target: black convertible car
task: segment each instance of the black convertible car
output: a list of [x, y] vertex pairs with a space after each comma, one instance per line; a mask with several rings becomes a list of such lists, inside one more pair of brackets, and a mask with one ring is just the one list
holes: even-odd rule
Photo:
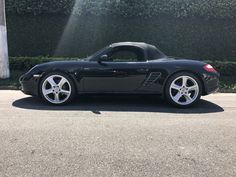
[[187, 107], [197, 102], [202, 95], [206, 95], [216, 91], [219, 83], [219, 73], [210, 65], [200, 61], [189, 60], [185, 59], [176, 59], [168, 57], [156, 48], [155, 46], [144, 43], [130, 42], [113, 43], [93, 55], [82, 60], [50, 62], [38, 65], [34, 67], [20, 78], [20, 82], [22, 86], [22, 91], [26, 94], [37, 96], [54, 105], [59, 105], [67, 103], [73, 99], [76, 94], [88, 94], [93, 93], [98, 94], [102, 93], [147, 94], [162, 94], [166, 100], [174, 106], [183, 107]]

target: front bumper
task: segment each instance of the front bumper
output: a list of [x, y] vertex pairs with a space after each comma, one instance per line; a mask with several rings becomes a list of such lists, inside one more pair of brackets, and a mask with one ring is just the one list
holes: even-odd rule
[[25, 74], [20, 77], [19, 81], [21, 85], [21, 91], [26, 94], [29, 95], [38, 96], [39, 94], [39, 83], [40, 79], [41, 78], [32, 76]]

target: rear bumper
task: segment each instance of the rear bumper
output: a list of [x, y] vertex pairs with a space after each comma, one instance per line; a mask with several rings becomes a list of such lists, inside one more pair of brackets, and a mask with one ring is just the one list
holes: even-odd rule
[[203, 95], [207, 95], [218, 91], [219, 89], [219, 80], [220, 74], [218, 73], [206, 73], [204, 74], [203, 75], [204, 84], [205, 88], [204, 86], [204, 91]]

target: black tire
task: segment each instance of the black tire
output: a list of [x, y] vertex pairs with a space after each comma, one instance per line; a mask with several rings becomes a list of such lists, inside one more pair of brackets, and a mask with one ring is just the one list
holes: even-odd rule
[[[40, 82], [39, 87], [39, 93], [41, 98], [46, 102], [53, 105], [57, 105], [58, 106], [67, 104], [73, 100], [76, 94], [76, 90], [75, 85], [73, 81], [68, 75], [61, 72], [51, 72], [53, 73], [48, 73], [48, 74], [44, 76]], [[53, 103], [47, 100], [43, 93], [43, 84], [45, 80], [51, 76], [53, 76], [54, 75], [58, 75], [63, 77], [69, 82], [71, 90], [70, 96], [66, 99], [67, 100], [61, 103]]]
[[[180, 108], [186, 108], [190, 107], [199, 101], [201, 97], [202, 93], [202, 84], [201, 82], [197, 76], [189, 72], [179, 72], [181, 73], [177, 73], [170, 77], [166, 83], [165, 87], [165, 91], [164, 92], [166, 101], [172, 105], [172, 106]], [[180, 104], [177, 103], [177, 102], [173, 100], [170, 94], [170, 89], [172, 82], [176, 80], [178, 78], [182, 76], [186, 76], [190, 77], [195, 80], [197, 84], [199, 89], [198, 94], [196, 94], [194, 101], [189, 104], [184, 105]]]

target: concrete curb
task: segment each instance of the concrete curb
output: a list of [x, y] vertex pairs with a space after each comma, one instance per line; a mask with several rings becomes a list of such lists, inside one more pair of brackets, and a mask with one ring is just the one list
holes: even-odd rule
[[17, 86], [0, 86], [0, 90], [19, 90], [21, 89]]

